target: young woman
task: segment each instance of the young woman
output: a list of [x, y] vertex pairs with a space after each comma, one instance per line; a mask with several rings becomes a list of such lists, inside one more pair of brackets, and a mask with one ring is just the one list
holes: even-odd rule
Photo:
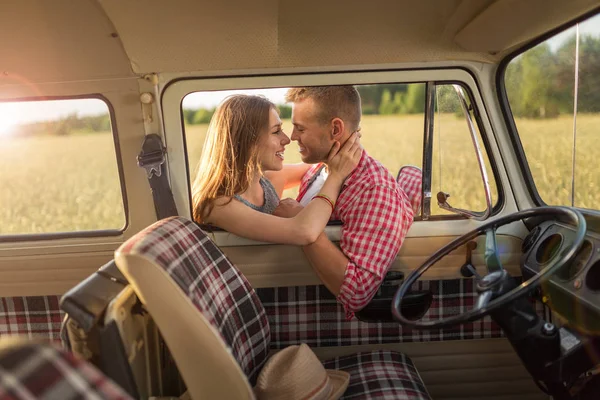
[[214, 225], [240, 236], [256, 240], [289, 244], [304, 245], [312, 243], [325, 228], [344, 180], [358, 164], [362, 151], [356, 134], [341, 147], [338, 142], [333, 146], [327, 161], [329, 175], [319, 194], [293, 218], [282, 218], [271, 215], [279, 203], [279, 196], [284, 188], [298, 183], [309, 166], [301, 164], [283, 167], [284, 151], [290, 140], [282, 130], [279, 116], [275, 105], [262, 96], [236, 95], [228, 98], [220, 105], [211, 120], [193, 188], [193, 215], [196, 222]]

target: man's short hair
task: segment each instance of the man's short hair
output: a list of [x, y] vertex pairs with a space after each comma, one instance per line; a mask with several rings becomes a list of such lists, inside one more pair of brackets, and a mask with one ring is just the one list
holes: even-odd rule
[[323, 124], [327, 123], [337, 117], [342, 119], [352, 133], [359, 128], [361, 117], [361, 103], [360, 94], [353, 85], [343, 85], [341, 86], [318, 86], [291, 88], [287, 92], [285, 98], [287, 102], [298, 102], [310, 98], [316, 103], [318, 109], [317, 114], [318, 121]]

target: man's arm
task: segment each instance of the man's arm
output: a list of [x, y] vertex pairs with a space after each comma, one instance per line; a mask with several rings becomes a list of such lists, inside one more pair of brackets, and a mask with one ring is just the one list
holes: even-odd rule
[[340, 290], [345, 277], [346, 270], [349, 260], [339, 248], [332, 243], [323, 231], [316, 241], [311, 244], [302, 247], [306, 256], [316, 273], [324, 284], [336, 297], [340, 294]]
[[[344, 279], [346, 270], [349, 260], [339, 248], [332, 243], [324, 232], [319, 235], [317, 240], [311, 244], [303, 247], [304, 252], [315, 272], [328, 289], [337, 297]], [[275, 216], [290, 218], [298, 214], [303, 207], [295, 200], [287, 198], [282, 200], [274, 213]]]
[[312, 164], [299, 163], [295, 164], [284, 164], [283, 169], [279, 171], [265, 171], [264, 175], [271, 183], [274, 187], [278, 195], [281, 197], [284, 190], [290, 188], [300, 185], [302, 178], [312, 166]]
[[[404, 193], [385, 186], [376, 186], [362, 192], [344, 212], [341, 238], [339, 250], [323, 232], [314, 243], [302, 247], [312, 267], [328, 289], [333, 293], [344, 306], [348, 316], [366, 306], [376, 292], [384, 276], [395, 257], [413, 220], [413, 212], [409, 201]], [[301, 207], [293, 200], [285, 199], [274, 214], [289, 217], [295, 215]]]

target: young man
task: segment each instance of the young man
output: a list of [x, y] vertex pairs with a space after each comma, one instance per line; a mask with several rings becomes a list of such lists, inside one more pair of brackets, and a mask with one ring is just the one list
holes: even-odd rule
[[[315, 243], [303, 247], [305, 254], [318, 276], [344, 307], [348, 318], [368, 304], [377, 291], [385, 275], [396, 256], [413, 219], [413, 211], [409, 198], [386, 168], [364, 151], [359, 164], [346, 180], [337, 201], [333, 206], [332, 220], [339, 220], [343, 223], [339, 250], [323, 232]], [[298, 142], [302, 159], [306, 163], [315, 164], [303, 177], [296, 203], [290, 199], [282, 201], [275, 215], [289, 217], [294, 215], [318, 194], [327, 175], [327, 168], [324, 162], [335, 140], [343, 144], [352, 133], [360, 129], [361, 109], [360, 95], [353, 86], [332, 86], [328, 87], [307, 87], [290, 89], [286, 95], [286, 101], [293, 103], [292, 114], [293, 131], [290, 139]]]

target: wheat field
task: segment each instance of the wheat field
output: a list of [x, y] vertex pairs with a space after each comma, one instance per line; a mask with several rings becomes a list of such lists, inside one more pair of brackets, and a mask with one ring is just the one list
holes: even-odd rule
[[[108, 133], [64, 136], [50, 136], [19, 138], [0, 137], [0, 234], [40, 233], [108, 229], [121, 229], [125, 224], [122, 196], [112, 136]], [[517, 124], [540, 196], [549, 204], [570, 204], [573, 119], [566, 116], [557, 119], [541, 120], [518, 120]], [[451, 194], [449, 201], [452, 206], [476, 210], [484, 209], [483, 188], [471, 142], [464, 120], [443, 114], [435, 126], [432, 194], [441, 190]], [[423, 142], [423, 115], [397, 116], [364, 116], [362, 124], [362, 143], [370, 155], [382, 162], [394, 176], [402, 165], [421, 165]], [[577, 141], [575, 206], [600, 209], [600, 168], [593, 154], [600, 124], [600, 115], [579, 115], [577, 122]], [[200, 154], [206, 131], [206, 124], [186, 127], [186, 138], [192, 175]], [[286, 162], [300, 162], [297, 147], [293, 141], [286, 149]], [[488, 163], [493, 202], [498, 198], [492, 173]], [[291, 128], [289, 121], [284, 121], [284, 129], [289, 136]], [[432, 214], [443, 213], [436, 206], [432, 207]], [[294, 197], [294, 189], [286, 192], [283, 196]]]

